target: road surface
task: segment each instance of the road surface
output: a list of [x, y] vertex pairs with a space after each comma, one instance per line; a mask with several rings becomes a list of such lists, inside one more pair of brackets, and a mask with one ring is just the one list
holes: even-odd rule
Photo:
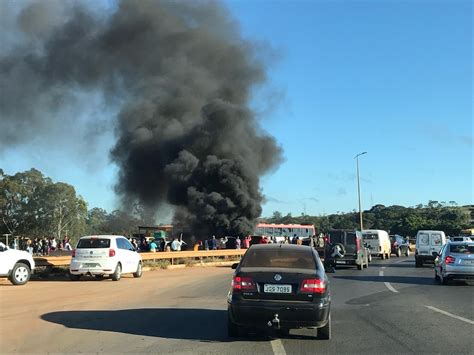
[[332, 308], [333, 338], [329, 341], [320, 341], [313, 339], [311, 330], [293, 330], [287, 338], [279, 339], [262, 336], [236, 340], [227, 338], [226, 321], [226, 297], [233, 271], [228, 267], [189, 268], [145, 272], [143, 278], [124, 277], [119, 282], [90, 280], [76, 282], [60, 279], [41, 281], [30, 281], [26, 286], [10, 286], [6, 280], [0, 282], [0, 353], [129, 353], [270, 354], [378, 354], [415, 353], [472, 354], [474, 350], [474, 286], [462, 283], [448, 286], [440, 286], [433, 283], [433, 271], [431, 267], [415, 268], [413, 257], [393, 258], [389, 260], [373, 260], [369, 268], [362, 271], [351, 269], [338, 270], [330, 275], [333, 298]]

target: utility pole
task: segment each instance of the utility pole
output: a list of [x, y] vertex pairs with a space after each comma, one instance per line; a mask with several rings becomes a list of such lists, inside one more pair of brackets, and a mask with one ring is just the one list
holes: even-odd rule
[[361, 203], [360, 183], [359, 166], [359, 156], [366, 154], [367, 154], [367, 152], [363, 152], [358, 154], [353, 158], [356, 159], [357, 174], [357, 178], [358, 198], [359, 211], [360, 227], [361, 232], [363, 229], [363, 221]]

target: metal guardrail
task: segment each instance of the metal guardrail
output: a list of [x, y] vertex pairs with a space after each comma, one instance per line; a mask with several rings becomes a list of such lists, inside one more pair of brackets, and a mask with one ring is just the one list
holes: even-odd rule
[[[203, 258], [210, 257], [240, 256], [245, 255], [246, 249], [223, 249], [221, 250], [189, 251], [167, 252], [148, 252], [140, 253], [142, 260], [151, 260], [155, 261], [162, 260], [169, 260], [173, 266], [177, 259], [185, 259], [202, 260]], [[38, 257], [34, 257], [36, 265], [41, 267], [64, 266], [69, 266], [71, 259], [71, 255], [66, 256], [58, 256]]]

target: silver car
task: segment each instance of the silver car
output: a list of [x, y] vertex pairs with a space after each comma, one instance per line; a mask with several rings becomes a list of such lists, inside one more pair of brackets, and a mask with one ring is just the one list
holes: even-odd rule
[[436, 258], [434, 262], [435, 280], [441, 284], [446, 285], [451, 280], [474, 280], [474, 242], [449, 242], [443, 246], [439, 253], [433, 252], [433, 256]]

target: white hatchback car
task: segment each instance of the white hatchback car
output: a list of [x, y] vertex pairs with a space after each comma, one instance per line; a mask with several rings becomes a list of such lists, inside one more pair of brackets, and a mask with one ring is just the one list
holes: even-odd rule
[[74, 281], [79, 280], [82, 275], [95, 276], [98, 280], [106, 276], [110, 276], [113, 281], [119, 281], [123, 273], [133, 273], [134, 277], [138, 278], [142, 276], [142, 260], [141, 256], [124, 236], [106, 235], [98, 235], [96, 236], [85, 236], [80, 239], [76, 247], [73, 251], [69, 269], [70, 275], [70, 279]]

